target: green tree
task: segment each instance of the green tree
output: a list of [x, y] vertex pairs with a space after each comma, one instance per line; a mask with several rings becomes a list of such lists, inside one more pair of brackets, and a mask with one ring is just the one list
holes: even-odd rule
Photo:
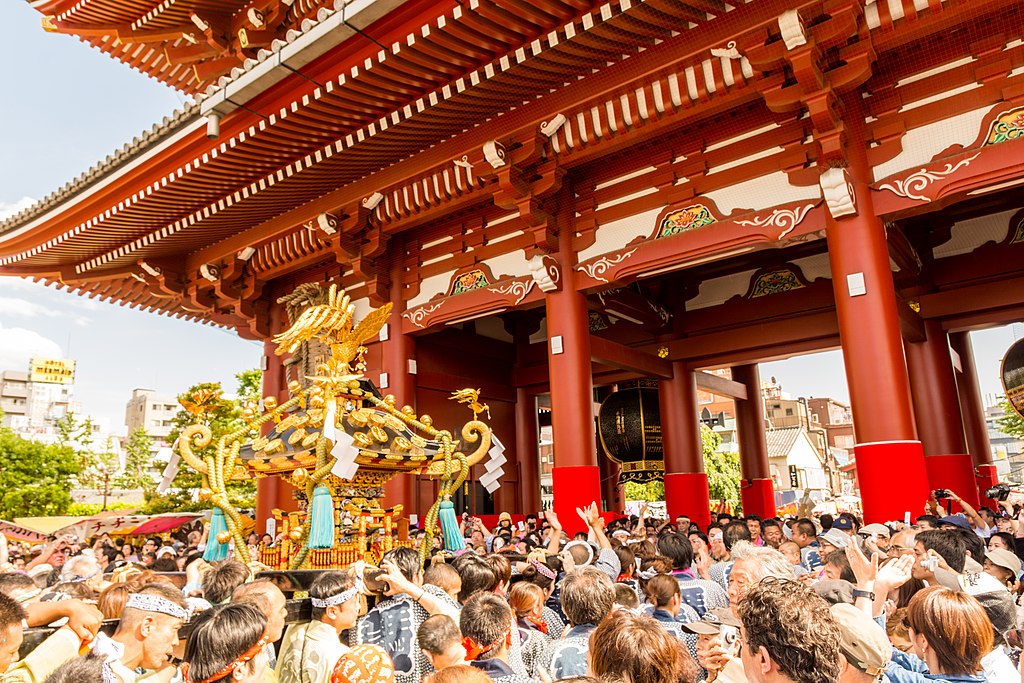
[[153, 462], [151, 451], [153, 440], [147, 433], [144, 427], [139, 426], [130, 434], [125, 444], [126, 457], [124, 469], [115, 482], [116, 486], [123, 489], [141, 489], [145, 492], [155, 491], [156, 484], [150, 472]]
[[714, 500], [719, 499], [738, 504], [740, 499], [740, 482], [741, 476], [739, 456], [738, 452], [718, 452], [721, 441], [721, 437], [715, 432], [703, 424], [701, 428], [702, 447], [704, 458], [705, 471], [708, 477], [709, 491], [709, 497]]
[[70, 494], [74, 477], [81, 469], [76, 453], [68, 446], [46, 444], [22, 438], [6, 428], [0, 428], [0, 518], [9, 519], [16, 517], [58, 515], [66, 513], [72, 502]]
[[[721, 437], [705, 425], [701, 424], [701, 441], [705, 470], [708, 477], [710, 499], [724, 499], [734, 503], [739, 502], [740, 476], [739, 454], [733, 452], [719, 453], [718, 449], [721, 443]], [[665, 499], [664, 483], [660, 481], [653, 481], [646, 484], [629, 482], [624, 485], [626, 500], [661, 501]]]
[[[255, 404], [259, 401], [262, 382], [261, 370], [249, 370], [236, 374], [237, 388], [236, 398], [223, 398], [211, 403], [211, 409], [198, 418], [183, 408], [174, 417], [168, 438], [173, 444], [187, 426], [201, 422], [212, 430], [211, 446], [196, 451], [198, 455], [215, 452], [216, 443], [220, 437], [237, 429], [243, 425], [242, 412], [245, 406]], [[201, 486], [201, 476], [182, 463], [166, 495], [151, 493], [147, 494], [143, 512], [150, 514], [171, 511], [188, 511], [208, 508], [210, 504], [194, 501], [194, 494]], [[228, 482], [227, 487], [230, 501], [239, 508], [253, 507], [255, 503], [255, 480]], [[201, 383], [192, 386], [178, 396], [179, 403], [194, 402], [195, 397], [205, 392], [219, 395], [222, 390], [221, 383]], [[255, 437], [255, 432], [248, 437]]]
[[90, 415], [80, 421], [74, 412], [67, 412], [53, 423], [57, 433], [58, 444], [64, 446], [77, 445], [87, 451], [92, 444], [94, 425]]
[[79, 456], [83, 458], [84, 464], [78, 478], [82, 487], [95, 491], [102, 499], [102, 511], [107, 510], [108, 500], [113, 493], [116, 479], [121, 468], [120, 458], [115, 446], [113, 437], [108, 437], [102, 450], [94, 452], [84, 450], [79, 452]]
[[1003, 398], [999, 404], [1005, 415], [995, 420], [996, 427], [1003, 433], [1020, 439], [1024, 439], [1024, 419], [1014, 409], [1007, 399]]
[[639, 500], [652, 502], [665, 500], [665, 496], [664, 481], [657, 480], [643, 484], [635, 482], [627, 482], [624, 486], [624, 491], [626, 500], [635, 501]]

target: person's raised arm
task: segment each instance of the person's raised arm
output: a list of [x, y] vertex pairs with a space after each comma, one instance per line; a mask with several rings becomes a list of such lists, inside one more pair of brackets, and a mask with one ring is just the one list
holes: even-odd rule
[[604, 532], [604, 521], [599, 512], [596, 502], [592, 502], [587, 508], [577, 508], [577, 512], [593, 533], [594, 539], [599, 548], [604, 548], [611, 549], [611, 545], [607, 536]]
[[547, 551], [548, 555], [558, 555], [561, 548], [561, 541], [562, 527], [556, 513], [552, 510], [545, 510], [543, 514], [545, 519], [549, 525], [551, 530]]
[[67, 537], [61, 537], [55, 539], [43, 547], [39, 555], [26, 564], [25, 568], [26, 572], [36, 566], [47, 563], [56, 551], [61, 550], [66, 546], [68, 542]]
[[91, 641], [100, 628], [103, 618], [102, 613], [95, 607], [75, 599], [70, 600], [29, 603], [24, 606], [27, 616], [27, 624], [31, 627], [47, 625], [62, 618], [68, 618], [67, 626], [81, 639], [85, 642]]
[[[856, 579], [855, 589], [857, 593], [855, 599], [854, 606], [872, 617], [877, 616], [874, 612], [873, 607], [878, 601], [878, 595], [875, 591], [875, 586], [878, 569], [879, 555], [874, 552], [869, 560], [855, 542], [851, 542], [844, 550]], [[884, 594], [881, 602], [884, 609]]]
[[988, 526], [975, 509], [968, 503], [961, 498], [954, 492], [950, 490], [950, 498], [961, 506], [965, 515], [974, 527], [976, 529], [983, 531], [988, 530]]
[[646, 539], [646, 522], [645, 518], [648, 510], [648, 502], [645, 501], [641, 503], [638, 513], [638, 521], [636, 526], [633, 531], [632, 535], [637, 538]]
[[381, 566], [383, 573], [377, 578], [385, 582], [389, 587], [385, 594], [391, 596], [399, 594], [407, 594], [431, 615], [444, 614], [451, 617], [457, 621], [459, 617], [458, 609], [431, 593], [425, 591], [423, 587], [407, 579], [395, 563], [388, 561], [382, 561]]

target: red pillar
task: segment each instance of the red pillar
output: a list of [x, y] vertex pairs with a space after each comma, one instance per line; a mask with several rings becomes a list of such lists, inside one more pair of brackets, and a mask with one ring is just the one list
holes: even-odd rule
[[696, 378], [694, 372], [682, 361], [673, 361], [673, 379], [659, 381], [659, 397], [665, 467], [665, 494], [667, 511], [670, 519], [674, 520], [678, 515], [685, 515], [705, 530], [711, 523], [708, 482], [704, 466], [697, 398]]
[[931, 319], [924, 321], [926, 341], [905, 344], [905, 348], [916, 427], [922, 444], [930, 489], [941, 488], [951, 489], [973, 506], [978, 506], [977, 487], [974, 476], [974, 466], [965, 444], [963, 424], [948, 338], [939, 321]]
[[516, 399], [516, 439], [515, 460], [519, 470], [520, 491], [522, 502], [522, 510], [524, 514], [538, 514], [541, 509], [539, 459], [538, 446], [539, 442], [536, 397], [524, 388], [518, 388]]
[[[915, 431], [885, 227], [874, 211], [869, 184], [873, 176], [866, 157], [865, 112], [858, 92], [844, 100], [849, 138], [846, 147], [855, 213], [835, 218], [827, 212], [826, 233], [842, 347], [857, 440], [855, 455], [866, 522], [902, 519], [908, 510], [914, 516], [922, 509], [929, 490], [922, 448]], [[899, 472], [899, 486], [893, 486], [893, 472]]]
[[761, 388], [757, 364], [733, 366], [731, 372], [733, 381], [746, 385], [748, 399], [735, 401], [737, 435], [740, 449], [741, 478], [741, 497], [744, 514], [756, 514], [764, 518], [774, 517], [776, 513], [774, 490], [769, 463], [765, 432], [764, 406], [761, 397]]
[[[983, 401], [977, 374], [972, 345], [968, 331], [950, 333], [949, 337], [952, 348], [959, 356], [962, 371], [957, 382], [960, 405], [968, 451], [972, 458], [979, 495], [983, 497], [983, 492], [998, 482], [998, 475], [994, 464], [984, 411]], [[994, 500], [982, 498], [982, 503], [991, 506], [998, 505]]]
[[[415, 339], [402, 332], [402, 314], [406, 308], [403, 287], [404, 266], [402, 260], [402, 250], [392, 244], [391, 261], [389, 272], [390, 282], [390, 299], [393, 306], [388, 322], [388, 339], [382, 342], [381, 372], [387, 373], [388, 386], [381, 389], [381, 394], [394, 394], [397, 406], [411, 405], [416, 408], [416, 387], [415, 376], [409, 372], [409, 361], [415, 359]], [[399, 504], [403, 505], [403, 517], [419, 513], [415, 496], [416, 475], [400, 472], [385, 484], [385, 505], [390, 507]]]
[[562, 191], [559, 196], [561, 204], [558, 208], [560, 218], [557, 259], [562, 281], [561, 289], [546, 294], [546, 311], [554, 457], [556, 462], [552, 472], [553, 507], [566, 531], [572, 533], [585, 530], [583, 522], [576, 514], [576, 509], [600, 501], [601, 494], [594, 415], [589, 323], [585, 295], [576, 289], [574, 268], [576, 261], [573, 240], [571, 191]]

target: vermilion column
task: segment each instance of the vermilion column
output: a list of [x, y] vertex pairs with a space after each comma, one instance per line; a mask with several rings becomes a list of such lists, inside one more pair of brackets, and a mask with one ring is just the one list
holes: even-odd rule
[[873, 175], [866, 159], [865, 111], [858, 91], [845, 100], [845, 122], [849, 135], [846, 147], [855, 213], [834, 217], [827, 211], [826, 233], [842, 347], [857, 440], [855, 455], [866, 522], [881, 522], [903, 518], [907, 511], [914, 517], [922, 510], [929, 490], [922, 448], [915, 431], [899, 322], [884, 225], [874, 211], [869, 183]]
[[[968, 332], [951, 332], [949, 337], [952, 348], [959, 355], [962, 372], [958, 379], [959, 400], [968, 451], [972, 458], [980, 495], [988, 488], [999, 482], [993, 459], [986, 421], [985, 422], [983, 400], [977, 376], [972, 344]], [[984, 504], [994, 505], [995, 501], [984, 499]]]
[[536, 400], [535, 396], [524, 388], [518, 388], [516, 399], [516, 448], [515, 457], [518, 465], [522, 510], [524, 514], [538, 514], [541, 509], [539, 461], [538, 445], [539, 441]]
[[704, 466], [697, 398], [696, 375], [683, 361], [674, 361], [672, 365], [673, 379], [659, 381], [658, 385], [665, 466], [665, 496], [668, 515], [673, 520], [680, 515], [687, 515], [694, 522], [706, 529], [711, 523], [708, 481]]
[[546, 312], [552, 417], [553, 445], [555, 464], [552, 474], [553, 506], [565, 530], [571, 533], [584, 530], [584, 524], [576, 513], [576, 509], [601, 500], [600, 478], [597, 458], [589, 325], [585, 294], [576, 290], [574, 265], [576, 261], [573, 243], [571, 192], [562, 192], [559, 197], [563, 203], [558, 209], [563, 220], [560, 226], [557, 257], [562, 283], [560, 290], [546, 294]]
[[924, 321], [926, 341], [905, 344], [905, 350], [917, 431], [923, 447], [930, 489], [941, 488], [951, 489], [973, 506], [978, 506], [977, 488], [974, 475], [974, 465], [965, 445], [963, 423], [948, 338], [939, 321], [933, 319]]
[[764, 518], [774, 517], [776, 513], [774, 490], [770, 469], [765, 432], [765, 422], [759, 375], [756, 364], [733, 366], [731, 370], [732, 379], [746, 386], [748, 399], [735, 401], [737, 435], [740, 449], [741, 481], [741, 496], [744, 514], [756, 514]]
[[[415, 376], [409, 372], [409, 361], [415, 359], [415, 340], [402, 332], [402, 314], [405, 310], [404, 291], [402, 286], [404, 272], [400, 250], [393, 248], [390, 272], [390, 297], [393, 307], [388, 322], [388, 339], [382, 342], [382, 353], [381, 370], [388, 374], [388, 387], [381, 389], [382, 394], [393, 394], [399, 407], [406, 405], [416, 406], [416, 387]], [[412, 474], [399, 473], [385, 485], [385, 505], [390, 507], [399, 504], [403, 505], [403, 516], [419, 513], [416, 506], [415, 489], [416, 476]]]

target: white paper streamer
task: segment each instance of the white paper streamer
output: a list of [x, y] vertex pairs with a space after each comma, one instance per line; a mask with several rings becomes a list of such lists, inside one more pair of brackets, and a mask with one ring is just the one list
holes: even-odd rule
[[351, 480], [358, 469], [358, 465], [355, 460], [360, 450], [354, 446], [354, 440], [348, 433], [335, 427], [336, 421], [336, 403], [329, 400], [323, 428], [323, 436], [333, 443], [330, 453], [336, 460], [335, 464], [331, 467], [331, 472], [340, 478], [346, 480]]
[[507, 458], [504, 455], [505, 447], [496, 436], [492, 433], [491, 437], [492, 441], [492, 446], [488, 452], [489, 458], [484, 464], [486, 473], [482, 476], [478, 480], [485, 489], [491, 494], [501, 486], [500, 479], [503, 475], [504, 471], [501, 466], [507, 462]]

